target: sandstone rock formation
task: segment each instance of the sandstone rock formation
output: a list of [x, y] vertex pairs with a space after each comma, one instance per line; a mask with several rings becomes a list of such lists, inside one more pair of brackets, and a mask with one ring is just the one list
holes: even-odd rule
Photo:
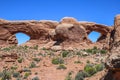
[[115, 32], [114, 38], [116, 42], [120, 40], [120, 30], [119, 32], [120, 28], [120, 15], [117, 15], [115, 18], [114, 28]]
[[[58, 23], [56, 22], [47, 21], [43, 21], [39, 22], [40, 21], [36, 22], [38, 21], [24, 21], [26, 22], [22, 21], [17, 21], [19, 22], [15, 21], [16, 22], [12, 21], [1, 21], [0, 24], [0, 40], [5, 42], [3, 43], [6, 44], [4, 43], [9, 44], [13, 43], [11, 44], [16, 44], [17, 42], [15, 38], [16, 37], [13, 37], [15, 33], [22, 32], [30, 36], [30, 40], [41, 40], [39, 41], [47, 40], [49, 36], [49, 33], [48, 33], [50, 30], [55, 28]], [[13, 41], [14, 40], [16, 41]]]
[[114, 31], [113, 33], [112, 31], [112, 35], [111, 33], [113, 39], [112, 40], [112, 41], [110, 44], [111, 49], [110, 47], [110, 53], [107, 59], [106, 60], [106, 64], [105, 62], [106, 66], [107, 72], [103, 80], [120, 80], [120, 30], [119, 32], [120, 26], [120, 15], [118, 15], [115, 17], [114, 28], [113, 32]]
[[[30, 35], [30, 40], [27, 42], [30, 44], [36, 44], [36, 45], [46, 44], [48, 43], [49, 45], [52, 40], [55, 43], [49, 46], [49, 47], [56, 46], [54, 45], [59, 45], [63, 47], [79, 47], [81, 48], [89, 46], [92, 44], [94, 46], [90, 40], [89, 41], [88, 35], [93, 31], [95, 31], [101, 33], [101, 35], [99, 39], [98, 38], [97, 43], [100, 43], [101, 45], [106, 44], [108, 45], [110, 34], [113, 29], [113, 27], [111, 27], [104, 25], [98, 24], [91, 22], [80, 22], [73, 18], [68, 17], [64, 17], [60, 22], [50, 21], [17, 21], [12, 21], [0, 20], [0, 45], [7, 44], [17, 44], [18, 42], [15, 36], [16, 33], [21, 32], [27, 34], [29, 37]], [[43, 46], [45, 45], [41, 45]]]

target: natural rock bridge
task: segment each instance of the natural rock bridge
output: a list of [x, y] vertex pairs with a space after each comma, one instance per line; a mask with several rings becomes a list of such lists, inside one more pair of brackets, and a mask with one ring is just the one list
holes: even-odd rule
[[[114, 27], [110, 27], [108, 26], [95, 23], [91, 22], [80, 22], [73, 18], [69, 18], [63, 18], [60, 22], [52, 21], [20, 21], [12, 21], [0, 20], [0, 45], [5, 44], [16, 44], [18, 43], [16, 37], [15, 38], [15, 33], [22, 32], [30, 36], [30, 40], [29, 43], [33, 43], [39, 45], [44, 43], [48, 43], [52, 41], [54, 41], [59, 42], [60, 46], [61, 44], [66, 46], [67, 44], [71, 45], [69, 43], [77, 44], [80, 43], [79, 45], [80, 47], [80, 44], [84, 45], [83, 42], [86, 44], [91, 44], [91, 42], [88, 38], [89, 33], [92, 33], [90, 32], [95, 31], [101, 33], [101, 35], [99, 39], [98, 38], [97, 43], [107, 43], [111, 33]], [[37, 43], [36, 42], [39, 42], [39, 44]], [[35, 42], [31, 42], [32, 41], [33, 41]]]

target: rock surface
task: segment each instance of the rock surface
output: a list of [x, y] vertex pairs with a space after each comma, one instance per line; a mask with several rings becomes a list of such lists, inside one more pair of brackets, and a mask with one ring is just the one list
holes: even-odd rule
[[115, 18], [114, 26], [114, 30], [112, 31], [116, 31], [112, 34], [111, 33], [112, 37], [112, 43], [110, 43], [110, 48], [111, 46], [110, 51], [110, 53], [107, 59], [106, 58], [106, 62], [105, 65], [106, 63], [106, 68], [107, 70], [106, 75], [105, 75], [103, 80], [120, 80], [120, 75], [119, 77], [120, 73], [120, 30], [119, 32], [120, 26], [120, 15], [117, 15]]
[[[36, 45], [45, 46], [43, 45], [52, 41], [56, 41], [56, 43], [54, 44], [52, 44], [52, 46], [60, 45], [62, 48], [65, 47], [84, 48], [91, 45], [96, 46], [91, 43], [93, 42], [89, 40], [88, 35], [93, 31], [95, 31], [101, 33], [101, 35], [99, 39], [98, 38], [97, 43], [98, 43], [102, 44], [100, 45], [107, 44], [110, 36], [110, 34], [113, 29], [113, 27], [111, 27], [104, 25], [98, 24], [91, 22], [80, 22], [73, 18], [69, 17], [65, 17], [59, 22], [43, 20], [41, 21], [12, 21], [0, 20], [0, 45], [7, 44], [15, 44], [15, 46], [18, 42], [15, 36], [16, 33], [21, 32], [27, 34], [29, 37], [30, 35], [30, 40], [28, 41], [26, 45], [28, 44], [33, 45], [33, 44]], [[51, 45], [49, 46], [50, 48], [51, 46]], [[118, 34], [117, 32], [116, 34]], [[84, 45], [85, 44], [87, 45]]]

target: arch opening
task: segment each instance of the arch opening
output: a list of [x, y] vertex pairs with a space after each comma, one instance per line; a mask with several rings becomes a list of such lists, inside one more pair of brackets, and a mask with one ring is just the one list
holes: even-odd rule
[[20, 32], [18, 33], [15, 34], [15, 35], [18, 41], [18, 45], [25, 43], [30, 40], [30, 36], [24, 33]]
[[94, 43], [97, 42], [98, 38], [100, 37], [100, 33], [95, 31], [92, 31], [92, 32], [88, 34], [88, 38]]

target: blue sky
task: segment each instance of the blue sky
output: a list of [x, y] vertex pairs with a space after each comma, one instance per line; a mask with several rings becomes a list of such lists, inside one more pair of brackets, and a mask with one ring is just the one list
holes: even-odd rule
[[[62, 18], [67, 16], [76, 18], [77, 20], [82, 21], [89, 21], [98, 23], [108, 25], [113, 25], [113, 22], [115, 15], [120, 13], [120, 0], [0, 0], [0, 18], [10, 20], [45, 20], [45, 19], [49, 20], [53, 20], [60, 21], [61, 19]], [[29, 38], [24, 36], [20, 33], [18, 34], [16, 34], [20, 44], [24, 42], [23, 40], [27, 39]], [[95, 32], [89, 35], [90, 38], [93, 42], [96, 41], [96, 38], [99, 34]]]

